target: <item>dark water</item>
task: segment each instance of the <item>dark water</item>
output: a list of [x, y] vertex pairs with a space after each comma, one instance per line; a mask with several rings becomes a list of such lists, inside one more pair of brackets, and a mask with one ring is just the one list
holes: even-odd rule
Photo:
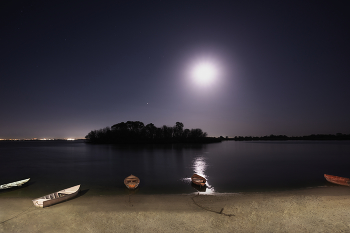
[[2, 141], [0, 145], [0, 185], [27, 178], [31, 178], [30, 182], [26, 187], [12, 191], [0, 192], [0, 196], [20, 196], [37, 197], [78, 184], [89, 195], [112, 195], [129, 193], [123, 183], [124, 178], [131, 174], [138, 176], [141, 180], [140, 186], [135, 192], [142, 194], [180, 194], [198, 192], [195, 186], [191, 185], [190, 178], [194, 172], [207, 177], [208, 188], [200, 190], [204, 193], [217, 193], [248, 192], [292, 189], [328, 185], [323, 177], [323, 173], [350, 177], [350, 141], [283, 141], [243, 142], [227, 141], [218, 143], [199, 145], [91, 145], [79, 142], [63, 141], [38, 141], [6, 142]]

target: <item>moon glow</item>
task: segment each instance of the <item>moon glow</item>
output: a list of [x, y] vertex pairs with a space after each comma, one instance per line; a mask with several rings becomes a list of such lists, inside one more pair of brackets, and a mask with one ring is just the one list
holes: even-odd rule
[[201, 63], [196, 65], [193, 70], [192, 75], [195, 82], [200, 85], [206, 85], [204, 86], [211, 84], [215, 79], [217, 75], [217, 70], [215, 66], [211, 63], [205, 62], [207, 63]]

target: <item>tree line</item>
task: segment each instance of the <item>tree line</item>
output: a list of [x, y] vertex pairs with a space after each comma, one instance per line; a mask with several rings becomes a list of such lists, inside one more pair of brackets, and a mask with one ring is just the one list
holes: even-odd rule
[[86, 135], [87, 141], [91, 143], [160, 143], [187, 142], [206, 142], [221, 141], [218, 139], [207, 137], [207, 133], [198, 128], [194, 129], [184, 129], [183, 123], [177, 122], [173, 127], [164, 125], [158, 129], [152, 122], [146, 125], [139, 121], [129, 121], [116, 124], [110, 127], [106, 127], [98, 130], [93, 130]]

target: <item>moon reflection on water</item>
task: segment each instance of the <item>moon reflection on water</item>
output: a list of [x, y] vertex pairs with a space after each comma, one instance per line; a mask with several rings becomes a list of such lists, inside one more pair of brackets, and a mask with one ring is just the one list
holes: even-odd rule
[[[215, 192], [214, 187], [210, 185], [209, 181], [208, 180], [208, 176], [204, 174], [208, 165], [207, 164], [204, 157], [196, 157], [193, 161], [193, 167], [192, 165], [195, 174], [197, 174], [205, 178], [206, 178], [207, 182], [206, 181], [206, 186], [202, 187], [201, 187], [197, 185], [193, 185], [193, 187], [197, 189], [202, 194], [214, 194]], [[188, 179], [191, 183], [191, 178], [186, 178], [187, 181]]]

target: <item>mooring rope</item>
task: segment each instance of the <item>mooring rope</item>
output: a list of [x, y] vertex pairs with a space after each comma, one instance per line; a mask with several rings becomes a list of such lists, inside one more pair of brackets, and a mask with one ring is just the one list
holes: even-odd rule
[[132, 193], [127, 195], [129, 196], [129, 198], [128, 203], [129, 201], [130, 206], [133, 207], [133, 204], [131, 202], [131, 196], [134, 194]]
[[[24, 214], [28, 213], [37, 209], [37, 207], [33, 206], [28, 207], [26, 210], [25, 210], [14, 216], [1, 222], [0, 223], [1, 224], [2, 224], [13, 219], [18, 217]], [[28, 212], [26, 212], [30, 209], [31, 209], [32, 208], [36, 208], [32, 210]]]
[[196, 195], [192, 197], [191, 198], [194, 203], [194, 204], [203, 209], [207, 211], [213, 212], [214, 213], [219, 214], [230, 217], [232, 216], [236, 216], [233, 214], [227, 214], [223, 213], [224, 208], [221, 209], [220, 212], [212, 210], [208, 208], [206, 208], [202, 206], [195, 202], [194, 198], [197, 196], [199, 196], [199, 192], [198, 195]]

